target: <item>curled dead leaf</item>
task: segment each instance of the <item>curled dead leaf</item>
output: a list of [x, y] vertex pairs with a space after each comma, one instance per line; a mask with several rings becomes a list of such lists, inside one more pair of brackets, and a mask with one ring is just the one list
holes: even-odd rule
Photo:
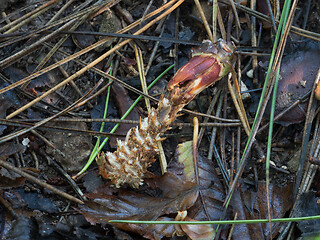
[[[127, 190], [120, 190], [115, 194], [105, 194], [103, 189], [99, 189], [99, 192], [88, 194], [88, 198], [92, 199], [91, 201], [87, 201], [84, 205], [79, 205], [77, 209], [91, 224], [107, 224], [109, 220], [153, 220], [155, 221], [160, 220], [170, 214], [175, 214], [179, 211], [185, 210], [189, 208], [194, 204], [198, 197], [199, 189], [194, 183], [182, 181], [173, 174], [167, 173], [156, 181], [162, 183], [158, 185], [164, 194], [158, 197], [154, 197]], [[126, 224], [122, 223], [120, 224], [113, 224], [118, 228], [128, 231], [135, 232], [150, 239], [160, 239], [164, 236], [171, 237], [175, 228], [155, 225], [150, 225]]]
[[[230, 204], [233, 206], [234, 214], [238, 212], [238, 219], [268, 219], [268, 212], [266, 192], [266, 183], [263, 181], [258, 181], [258, 192], [254, 191], [244, 184], [236, 190]], [[283, 186], [278, 186], [271, 183], [269, 191], [270, 191], [271, 211], [271, 218], [282, 218], [285, 214], [293, 205], [293, 184], [289, 183]], [[234, 229], [233, 236], [235, 240], [240, 239], [269, 239], [270, 233], [269, 223], [267, 224], [236, 224]], [[279, 231], [283, 223], [272, 223], [272, 237], [275, 237]]]
[[[205, 240], [214, 239], [215, 235], [215, 231], [212, 225], [195, 225], [181, 224], [179, 225], [175, 225], [177, 231], [178, 228], [182, 230], [190, 239], [195, 240], [201, 240], [199, 239]], [[184, 220], [187, 221], [197, 221], [187, 216]]]
[[[297, 100], [301, 99], [305, 95], [312, 89], [317, 72], [320, 66], [320, 43], [309, 42], [296, 51], [285, 56], [282, 61], [278, 86], [275, 113], [276, 115], [291, 105]], [[308, 104], [308, 100], [304, 102], [300, 103], [295, 107], [289, 111], [276, 122], [286, 126], [301, 122], [305, 119]], [[268, 106], [266, 109], [266, 115], [269, 116], [270, 112], [270, 106], [271, 102], [270, 100]]]

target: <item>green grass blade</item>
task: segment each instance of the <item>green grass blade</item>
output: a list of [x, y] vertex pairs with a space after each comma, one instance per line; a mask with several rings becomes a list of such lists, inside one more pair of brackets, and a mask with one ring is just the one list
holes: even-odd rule
[[[203, 221], [148, 221], [126, 220], [111, 220], [108, 222], [113, 223], [121, 223], [140, 224], [173, 224], [194, 225], [213, 224], [217, 225], [224, 224], [252, 224], [263, 223], [267, 223], [270, 221], [267, 219], [253, 219], [249, 220], [231, 220]], [[279, 218], [271, 219], [271, 222], [294, 222], [305, 221], [316, 220], [320, 219], [320, 215], [316, 215], [314, 216], [303, 217], [289, 218]]]
[[[266, 96], [268, 87], [269, 84], [271, 71], [274, 63], [275, 57], [276, 54], [279, 41], [283, 33], [283, 30], [288, 17], [289, 12], [291, 3], [291, 0], [286, 0], [284, 4], [284, 7], [281, 16], [280, 20], [273, 47], [271, 55], [267, 73], [266, 75], [264, 84], [259, 103], [254, 120], [249, 137], [247, 142], [242, 156], [240, 162], [240, 166], [243, 166], [245, 163], [247, 152], [250, 146], [250, 143], [253, 137], [253, 133], [255, 132], [258, 127], [259, 117], [261, 113], [262, 105], [263, 101]], [[227, 208], [230, 202], [234, 187], [233, 188], [230, 194], [228, 199], [227, 199], [225, 207]], [[239, 178], [238, 173], [235, 179]], [[234, 182], [233, 186], [235, 186], [236, 182], [235, 180]]]
[[[276, 100], [277, 97], [278, 79], [279, 81], [280, 67], [278, 67], [275, 79], [273, 90], [272, 100], [271, 104], [270, 119], [268, 137], [267, 149], [266, 162], [266, 189], [267, 199], [268, 213], [269, 219], [271, 222], [271, 209], [270, 194], [269, 190], [270, 180], [270, 170], [271, 152], [272, 138], [273, 132], [274, 116]], [[280, 33], [280, 37], [282, 37], [284, 32], [285, 26], [287, 22], [288, 17], [289, 13], [289, 7], [291, 3], [292, 2], [288, 2], [284, 7], [283, 11], [284, 17], [284, 21], [280, 24], [278, 29]], [[275, 65], [274, 61], [270, 61], [267, 76], [270, 76], [271, 72], [271, 68], [274, 63]], [[274, 45], [273, 48], [277, 48], [277, 45]], [[271, 225], [270, 226], [270, 232], [272, 232]], [[278, 65], [280, 66], [281, 60], [279, 60], [279, 64]]]

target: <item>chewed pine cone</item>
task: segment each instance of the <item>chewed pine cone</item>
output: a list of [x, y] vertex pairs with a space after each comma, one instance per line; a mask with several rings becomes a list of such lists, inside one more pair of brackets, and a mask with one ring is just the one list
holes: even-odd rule
[[148, 116], [140, 121], [140, 126], [130, 129], [127, 134], [125, 141], [117, 140], [117, 150], [114, 152], [101, 153], [96, 160], [99, 167], [99, 172], [105, 179], [110, 179], [117, 188], [126, 183], [137, 189], [142, 184], [145, 177], [152, 175], [147, 168], [155, 161], [155, 157], [158, 153], [157, 142], [163, 140], [160, 135], [168, 130], [170, 126], [184, 106], [190, 102], [198, 93], [223, 77], [231, 71], [235, 58], [234, 54], [235, 46], [231, 43], [227, 43], [223, 40], [220, 40], [215, 44], [209, 41], [205, 41], [198, 50], [193, 50], [193, 56], [188, 63], [181, 67], [170, 81], [167, 87], [168, 91], [168, 97], [161, 96], [157, 109], [152, 108]]
[[117, 150], [111, 154], [111, 152], [103, 153], [97, 158], [97, 162], [101, 175], [106, 178], [111, 180], [115, 185], [117, 187], [125, 183], [129, 183], [132, 187], [137, 188], [142, 184], [143, 178], [152, 175], [147, 169], [155, 160], [154, 156], [158, 153], [157, 142], [162, 140], [160, 134], [167, 130], [176, 117], [176, 113], [180, 111], [183, 106], [173, 106], [168, 99], [162, 97], [160, 101], [157, 109], [152, 108], [149, 116], [140, 121], [140, 126], [130, 129], [126, 137], [125, 141], [117, 140]]

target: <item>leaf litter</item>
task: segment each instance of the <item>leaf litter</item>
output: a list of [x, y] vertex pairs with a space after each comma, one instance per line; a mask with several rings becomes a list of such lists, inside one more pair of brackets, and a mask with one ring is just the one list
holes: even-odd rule
[[[181, 220], [203, 220], [204, 211], [201, 206], [197, 203], [200, 190], [206, 196], [205, 203], [209, 205], [209, 214], [217, 219], [221, 216], [222, 210], [223, 194], [221, 187], [209, 188], [218, 177], [208, 165], [210, 161], [200, 160], [201, 171], [205, 172], [201, 176], [201, 183], [198, 187], [194, 181], [194, 177], [190, 177], [193, 171], [192, 152], [189, 151], [191, 141], [180, 145], [178, 150], [176, 159], [169, 164], [168, 171], [164, 175], [147, 181], [148, 185], [161, 191], [160, 196], [151, 196], [139, 194], [133, 191], [127, 190], [119, 190], [115, 194], [109, 195], [104, 194], [105, 190], [100, 188], [98, 192], [87, 195], [92, 201], [84, 203], [86, 205], [79, 205], [78, 209], [86, 218], [91, 224], [105, 224], [110, 220], [123, 220], [127, 219], [134, 220], [153, 220], [158, 221], [166, 219], [175, 220], [171, 216], [183, 211], [190, 211], [191, 217], [184, 218]], [[155, 225], [115, 224], [115, 226], [125, 230], [136, 232], [151, 239], [160, 239], [164, 236], [171, 237], [175, 234], [175, 229], [168, 225], [163, 225], [158, 233], [159, 226]], [[197, 239], [201, 236], [202, 239], [212, 239], [214, 232], [212, 226], [197, 225], [191, 226], [180, 225], [176, 227], [193, 239]], [[214, 183], [219, 185], [219, 180]], [[209, 172], [203, 169], [211, 169]], [[165, 235], [160, 234], [164, 231]]]
[[[35, 239], [40, 234], [42, 238], [50, 237], [61, 240], [61, 236], [82, 239], [108, 239], [115, 234], [120, 239], [135, 239], [140, 237], [123, 232], [119, 229], [132, 231], [150, 239], [159, 239], [176, 235], [186, 235], [192, 239], [213, 239], [216, 227], [205, 225], [147, 225], [117, 224], [118, 229], [106, 223], [111, 219], [131, 219], [164, 221], [168, 220], [191, 221], [232, 219], [237, 212], [237, 219], [249, 219], [268, 218], [265, 195], [264, 168], [262, 162], [255, 162], [256, 158], [254, 153], [236, 190], [230, 207], [224, 216], [222, 203], [225, 199], [225, 193], [228, 188], [222, 181], [220, 170], [214, 162], [198, 154], [199, 186], [195, 182], [191, 142], [184, 142], [190, 137], [179, 137], [179, 142], [183, 142], [178, 148], [174, 160], [169, 157], [173, 154], [166, 152], [169, 162], [168, 173], [145, 180], [145, 184], [138, 190], [123, 188], [116, 190], [97, 176], [97, 170], [94, 164], [85, 177], [77, 182], [80, 187], [84, 187], [89, 199], [85, 205], [78, 205], [77, 210], [85, 216], [88, 222], [78, 214], [69, 208], [68, 204], [47, 190], [43, 189], [3, 167], [0, 167], [1, 195], [5, 203], [0, 212], [3, 226], [5, 239]], [[32, 134], [26, 134], [14, 141], [9, 141], [0, 145], [2, 159], [31, 173], [43, 181], [54, 184], [57, 174], [48, 164], [41, 154], [37, 157], [39, 148], [44, 147], [43, 139]], [[145, 35], [158, 35], [163, 24], [166, 36], [172, 38], [177, 35], [190, 41], [201, 40], [207, 35], [199, 18], [190, 16], [186, 20], [182, 13], [189, 10], [193, 4], [187, 1], [181, 6], [180, 17], [172, 13], [168, 20], [150, 31]], [[283, 61], [283, 76], [292, 75], [292, 67], [300, 77], [302, 71], [310, 81], [303, 77], [288, 90], [301, 90], [307, 91], [313, 83], [318, 66], [316, 51], [301, 48], [294, 53], [289, 53]], [[160, 41], [160, 50], [156, 55], [147, 77], [148, 83], [174, 61], [179, 67], [189, 60], [190, 47]], [[105, 15], [119, 18], [123, 26], [129, 23], [128, 19], [136, 19], [142, 17], [149, 1], [122, 1], [116, 8], [85, 21], [86, 26], [76, 30], [97, 31]], [[272, 218], [287, 216], [293, 202], [292, 183], [279, 184], [278, 179], [291, 179], [275, 170], [270, 188], [272, 203]], [[28, 52], [5, 69], [1, 69], [2, 77], [9, 77], [13, 83], [29, 75], [46, 54], [46, 47], [42, 47], [33, 53]], [[62, 95], [51, 95], [48, 99], [49, 105], [37, 104], [33, 109], [19, 115], [19, 119], [28, 118], [41, 118], [49, 116], [60, 107], [64, 108], [79, 95], [68, 87], [61, 90]], [[269, 224], [242, 225], [236, 225], [233, 229], [228, 226], [222, 229], [219, 239], [226, 239], [231, 230], [233, 234], [232, 239], [265, 239], [269, 237]], [[140, 89], [140, 83], [134, 73], [135, 65], [130, 64], [134, 59], [131, 48], [126, 46], [125, 50], [120, 50], [114, 58], [120, 65], [117, 76], [136, 88]], [[1, 94], [1, 115], [2, 119], [28, 101], [17, 88]], [[50, 72], [32, 81], [26, 90], [35, 98], [61, 81], [60, 76]], [[62, 52], [71, 54], [96, 42], [101, 37], [89, 35], [72, 35], [74, 42], [68, 40], [61, 45]], [[25, 24], [18, 32], [31, 31], [50, 20], [63, 5], [62, 0], [57, 5], [30, 23]], [[36, 7], [33, 1], [6, 1], [1, 9], [7, 13], [12, 22], [27, 12], [21, 8], [17, 14], [9, 15], [24, 4]], [[136, 94], [125, 93], [120, 90], [113, 93], [113, 100], [118, 102], [119, 113], [112, 115], [117, 118], [128, 108], [130, 99], [136, 99]], [[317, 212], [316, 196], [311, 194], [307, 196], [302, 195], [302, 203], [297, 208], [302, 212], [312, 215]], [[64, 159], [67, 163], [60, 161], [61, 167], [69, 173], [80, 168], [84, 163], [69, 156], [73, 153], [81, 157], [76, 151], [77, 147], [68, 149], [70, 154]], [[92, 87], [100, 76], [92, 72], [87, 72], [74, 81], [84, 92]], [[3, 59], [31, 44], [29, 40], [16, 43], [0, 49]], [[286, 148], [274, 146], [274, 160], [278, 169], [286, 165], [286, 160], [282, 157], [281, 152], [288, 153]], [[229, 171], [231, 132], [237, 132], [236, 128], [228, 127], [224, 163]], [[310, 7], [312, 12], [307, 29], [316, 29], [314, 23], [320, 9], [318, 2], [312, 1]], [[50, 137], [39, 130], [61, 150], [69, 135], [63, 134]], [[149, 58], [153, 46], [149, 40], [133, 40], [143, 48], [144, 57]], [[231, 7], [218, 1], [224, 22], [231, 19]], [[92, 108], [83, 107], [67, 116], [87, 118]], [[262, 31], [261, 48], [268, 49], [272, 43], [265, 27]], [[78, 62], [69, 62], [63, 66], [70, 75], [79, 69]], [[247, 17], [237, 8], [243, 30], [248, 33]], [[1, 134], [5, 135], [20, 128], [13, 126], [1, 125]], [[80, 59], [91, 62], [101, 54], [96, 52], [84, 55]], [[224, 117], [237, 118], [227, 103], [228, 99], [225, 103]], [[239, 55], [241, 59], [241, 70], [251, 65], [248, 56]], [[304, 236], [309, 232], [318, 233], [302, 223], [297, 225]], [[94, 138], [90, 138], [85, 135], [75, 141], [91, 145]], [[39, 199], [46, 199], [41, 204], [49, 206], [52, 211], [31, 204]], [[222, 150], [223, 131], [219, 129], [216, 142]], [[272, 224], [272, 237], [276, 238], [281, 224]], [[66, 192], [72, 193], [65, 180], [58, 186]], [[65, 14], [70, 15], [78, 6], [78, 0], [71, 7], [67, 8]], [[208, 91], [200, 97], [208, 104], [212, 92]], [[172, 148], [177, 139], [170, 136], [165, 144]], [[207, 141], [199, 145], [205, 156], [208, 150]], [[154, 1], [151, 5], [150, 12], [161, 6], [160, 2]], [[263, 133], [257, 137], [264, 148], [265, 135]], [[27, 138], [31, 140], [30, 146], [22, 146], [22, 140]], [[26, 166], [35, 166], [40, 165], [40, 170], [22, 168]], [[133, 126], [121, 124], [123, 133]], [[64, 56], [58, 53], [48, 65]], [[97, 65], [100, 69], [107, 70], [106, 62]], [[138, 120], [142, 112], [137, 112], [131, 119]], [[7, 82], [0, 80], [1, 89], [8, 86]], [[246, 42], [239, 44], [251, 45], [249, 33]], [[245, 139], [242, 135], [239, 145], [242, 149]], [[294, 112], [295, 122], [303, 120], [304, 116], [298, 118]], [[174, 73], [170, 74], [160, 81], [166, 82]], [[291, 127], [285, 133], [291, 140]], [[49, 153], [56, 161], [60, 158], [53, 153]], [[179, 30], [175, 26], [175, 19], [179, 19]], [[170, 133], [179, 131], [182, 127], [175, 127]], [[231, 30], [231, 34], [237, 40], [236, 31]], [[85, 129], [90, 129], [93, 124], [87, 123]], [[241, 1], [243, 6], [248, 6], [249, 2]], [[56, 43], [56, 39], [51, 39], [48, 44]], [[139, 27], [144, 26], [147, 21], [142, 21]], [[14, 207], [10, 215], [8, 206]], [[19, 214], [19, 218], [14, 218], [14, 212]], [[38, 147], [30, 147], [33, 143], [37, 143]], [[289, 105], [281, 106], [279, 112]], [[303, 2], [300, 9], [306, 9]], [[1, 27], [7, 24], [3, 19]], [[91, 227], [87, 222], [97, 224]], [[144, 105], [140, 103], [140, 109], [144, 109]], [[102, 115], [92, 115], [99, 119]], [[178, 120], [185, 122], [184, 116]], [[22, 201], [12, 201], [18, 197]], [[97, 102], [90, 101], [95, 107]], [[31, 41], [38, 41], [33, 36]], [[151, 168], [159, 167], [154, 164]], [[250, 88], [257, 87], [250, 84]], [[298, 95], [294, 100], [302, 97]], [[182, 129], [190, 135], [188, 130]], [[269, 53], [264, 50], [260, 52]]]

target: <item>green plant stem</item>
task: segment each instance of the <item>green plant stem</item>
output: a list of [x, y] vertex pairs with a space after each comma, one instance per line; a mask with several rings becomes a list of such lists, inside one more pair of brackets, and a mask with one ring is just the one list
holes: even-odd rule
[[[217, 225], [218, 224], [249, 224], [264, 223], [268, 223], [270, 219], [252, 219], [250, 220], [231, 220], [203, 221], [147, 221], [127, 220], [111, 220], [108, 222], [113, 223], [121, 223], [140, 224], [177, 224], [194, 225], [213, 224]], [[316, 220], [320, 219], [320, 215], [316, 215], [314, 216], [303, 217], [289, 218], [279, 218], [271, 219], [271, 222], [292, 222], [305, 221]]]
[[[278, 28], [275, 38], [268, 68], [263, 88], [261, 95], [253, 124], [242, 156], [240, 162], [239, 166], [239, 170], [236, 175], [232, 184], [230, 187], [224, 203], [225, 210], [229, 205], [234, 191], [239, 179], [241, 176], [245, 166], [248, 155], [252, 145], [255, 140], [255, 137], [262, 118], [262, 115], [266, 105], [265, 98], [269, 95], [272, 88], [274, 86], [274, 82], [271, 75], [274, 67], [273, 68], [274, 64], [277, 64], [277, 60], [275, 57], [278, 51], [278, 46], [280, 39], [283, 35], [286, 23], [287, 23], [288, 17], [290, 10], [291, 0], [286, 0], [284, 4], [283, 10], [281, 16]], [[219, 228], [219, 224], [216, 229], [217, 232]], [[269, 157], [269, 165], [270, 165], [270, 155]], [[267, 192], [267, 199], [269, 195]], [[271, 131], [271, 137], [272, 135], [272, 129]]]
[[[104, 120], [107, 116], [107, 113], [109, 101], [110, 98], [111, 86], [109, 86], [107, 92], [105, 104], [104, 115], [103, 113], [103, 118]], [[91, 160], [91, 158], [97, 150], [99, 148], [100, 140], [101, 140], [101, 136], [98, 136], [95, 146], [92, 152], [91, 153], [89, 160], [90, 158]], [[105, 123], [106, 122], [102, 122], [100, 129], [100, 132], [103, 132], [104, 127]], [[110, 68], [109, 74], [112, 75], [112, 69]], [[109, 79], [109, 82], [113, 81]]]
[[[274, 118], [275, 106], [277, 94], [278, 82], [280, 70], [280, 68], [278, 68], [277, 73], [275, 77], [275, 81], [273, 91], [271, 107], [270, 116], [270, 120], [268, 136], [267, 150], [266, 161], [266, 185], [267, 203], [268, 215], [269, 223], [271, 223], [271, 211], [272, 213], [271, 207], [270, 190], [269, 192], [270, 181], [270, 177], [269, 172], [270, 174], [270, 168], [271, 150], [273, 130]], [[272, 226], [273, 225], [269, 224], [271, 238], [272, 240]]]
[[[271, 146], [272, 144], [273, 127], [274, 121], [274, 116], [277, 93], [278, 83], [280, 72], [281, 59], [279, 59], [278, 68], [276, 73], [274, 82], [272, 100], [271, 104], [270, 119], [267, 148], [266, 163], [266, 187], [267, 203], [268, 215], [269, 223], [272, 223], [271, 222], [271, 215], [272, 211], [271, 206], [271, 200], [269, 187], [270, 185], [270, 164], [272, 148]], [[285, 2], [285, 5], [283, 11], [283, 22], [281, 16], [279, 27], [277, 33], [280, 32], [280, 37], [282, 37], [284, 33], [285, 27], [285, 23], [287, 23], [288, 19], [289, 11], [289, 7], [291, 3], [291, 0]], [[275, 64], [274, 59], [271, 60], [269, 64], [269, 68], [267, 74], [268, 78], [265, 80], [269, 79], [271, 72], [271, 67]], [[269, 224], [270, 232], [270, 237], [272, 240], [272, 226], [273, 225]], [[274, 45], [273, 48], [276, 49], [278, 45]]]
[[[281, 16], [277, 33], [275, 39], [272, 52], [270, 57], [270, 61], [264, 84], [259, 103], [255, 117], [248, 140], [241, 158], [240, 163], [239, 169], [241, 170], [244, 166], [248, 155], [249, 150], [253, 142], [259, 123], [260, 125], [261, 112], [264, 99], [267, 95], [267, 91], [270, 85], [270, 77], [272, 68], [275, 60], [275, 56], [277, 51], [278, 44], [283, 32], [284, 26], [288, 16], [290, 8], [291, 0], [286, 0], [284, 6], [283, 11]], [[243, 171], [239, 171], [236, 175], [232, 185], [229, 190], [228, 197], [225, 202], [225, 208], [227, 208], [229, 204], [234, 190], [238, 180], [242, 172]]]

